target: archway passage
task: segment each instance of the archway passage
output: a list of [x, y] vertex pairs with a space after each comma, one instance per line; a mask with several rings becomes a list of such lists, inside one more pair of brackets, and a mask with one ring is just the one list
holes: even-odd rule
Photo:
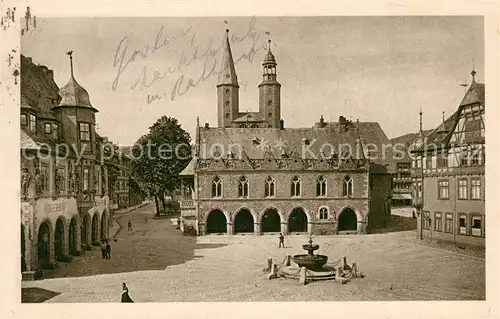
[[69, 248], [70, 254], [75, 255], [78, 253], [77, 242], [77, 222], [75, 217], [74, 216], [71, 220], [69, 228]]
[[106, 240], [107, 238], [107, 219], [106, 214], [104, 211], [101, 217], [101, 223], [100, 236], [100, 240]]
[[307, 232], [308, 223], [307, 216], [305, 213], [302, 208], [295, 208], [292, 212], [289, 217], [288, 224], [288, 229], [290, 233], [295, 232]]
[[261, 224], [261, 232], [265, 233], [266, 232], [280, 232], [281, 230], [281, 219], [279, 214], [276, 209], [267, 209], [262, 217]]
[[207, 218], [207, 233], [226, 233], [227, 231], [227, 221], [225, 216], [224, 213], [219, 210], [215, 210], [211, 212], [210, 212]]
[[42, 268], [50, 268], [50, 228], [47, 222], [43, 222], [39, 228], [37, 239], [38, 261], [38, 265]]
[[351, 208], [347, 208], [343, 210], [339, 216], [339, 231], [356, 231], [357, 229], [357, 218], [355, 213]]
[[84, 215], [83, 217], [81, 229], [81, 243], [85, 245], [87, 245], [89, 244], [87, 240], [88, 236], [89, 226], [88, 228], [89, 222], [89, 217], [88, 215]]
[[21, 248], [20, 246], [21, 252], [21, 270], [22, 272], [27, 271], [26, 258], [26, 243], [25, 232], [25, 228], [23, 224], [21, 224], [21, 244], [20, 242]]
[[92, 239], [92, 244], [97, 244], [99, 243], [98, 224], [98, 214], [97, 212], [93, 214], [92, 221], [92, 236], [91, 241]]
[[237, 233], [250, 233], [254, 231], [254, 221], [253, 217], [251, 213], [248, 209], [243, 209], [239, 211], [235, 217], [234, 226], [234, 232]]
[[64, 240], [65, 242], [64, 233], [64, 224], [62, 220], [58, 219], [56, 223], [55, 231], [54, 236], [54, 255], [56, 259], [57, 260], [61, 258], [64, 254]]

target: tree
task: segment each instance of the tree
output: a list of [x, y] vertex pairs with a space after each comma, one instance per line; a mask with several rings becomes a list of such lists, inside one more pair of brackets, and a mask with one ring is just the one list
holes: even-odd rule
[[140, 137], [134, 145], [132, 151], [131, 171], [133, 176], [140, 186], [151, 194], [155, 196], [155, 200], [157, 213], [160, 213], [158, 199], [162, 204], [162, 209], [165, 210], [165, 203], [164, 199], [166, 194], [171, 194], [180, 184], [179, 174], [187, 165], [190, 161], [192, 156], [190, 144], [191, 140], [189, 133], [182, 129], [175, 118], [164, 116], [156, 121], [149, 129], [149, 133]]

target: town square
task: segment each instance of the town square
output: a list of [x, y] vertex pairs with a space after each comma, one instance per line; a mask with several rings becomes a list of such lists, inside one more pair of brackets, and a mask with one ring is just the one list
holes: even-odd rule
[[20, 163], [20, 224], [19, 274], [21, 303], [84, 303], [329, 301], [486, 301], [486, 163], [485, 122], [486, 87], [483, 17], [436, 16], [432, 17], [244, 17], [56, 19], [25, 15], [20, 62]]

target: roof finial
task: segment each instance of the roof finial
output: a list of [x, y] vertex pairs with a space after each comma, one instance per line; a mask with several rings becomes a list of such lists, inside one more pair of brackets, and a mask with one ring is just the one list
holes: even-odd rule
[[73, 50], [69, 51], [65, 54], [69, 55], [70, 59], [71, 76], [72, 78], [73, 76], [73, 60], [72, 62], [73, 57], [72, 59]]
[[474, 59], [472, 59], [472, 72], [471, 70], [472, 79], [473, 83], [475, 80], [475, 75], [476, 75]]
[[442, 115], [443, 124], [445, 121], [445, 113], [443, 110]]
[[197, 127], [199, 127], [200, 121], [198, 115], [196, 119], [197, 123]]
[[226, 20], [224, 20], [224, 22], [226, 26], [226, 33], [229, 33], [229, 29], [227, 27], [229, 22]]
[[422, 113], [422, 107], [420, 107], [420, 113], [418, 113], [420, 116], [420, 133], [422, 133], [422, 115], [425, 113]]

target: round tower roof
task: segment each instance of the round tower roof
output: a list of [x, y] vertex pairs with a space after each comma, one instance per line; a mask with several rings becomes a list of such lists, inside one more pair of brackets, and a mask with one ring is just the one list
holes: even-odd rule
[[59, 94], [62, 99], [58, 106], [80, 106], [93, 108], [92, 104], [91, 104], [88, 92], [75, 80], [73, 76], [71, 76], [69, 82], [63, 87], [59, 90]]

